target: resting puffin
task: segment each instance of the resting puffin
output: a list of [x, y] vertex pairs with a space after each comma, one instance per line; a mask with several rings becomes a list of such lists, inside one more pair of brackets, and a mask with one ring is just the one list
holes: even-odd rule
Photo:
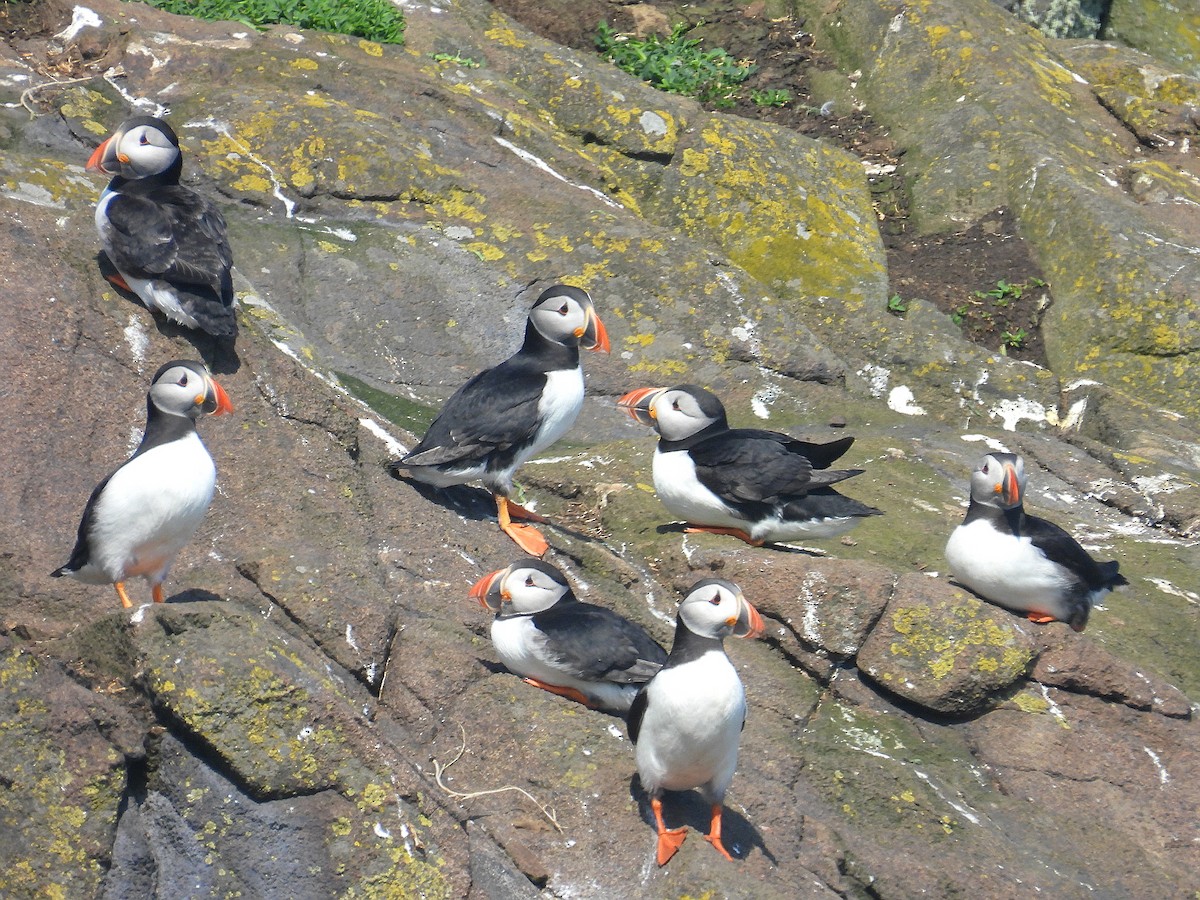
[[972, 472], [969, 507], [963, 522], [952, 533], [944, 551], [955, 579], [987, 601], [1025, 614], [1033, 622], [1065, 621], [1077, 632], [1085, 629], [1092, 604], [1113, 587], [1129, 582], [1120, 574], [1118, 561], [1097, 563], [1070, 534], [1051, 522], [1026, 514], [1023, 508], [1026, 480], [1023, 459], [1017, 454], [997, 452], [985, 456]]
[[389, 467], [394, 476], [406, 471], [412, 479], [442, 488], [479, 479], [495, 497], [500, 527], [527, 553], [541, 557], [549, 547], [544, 538], [532, 525], [512, 523], [512, 517], [546, 521], [510, 500], [515, 472], [525, 461], [557, 441], [573, 424], [584, 402], [584, 381], [578, 348], [609, 352], [609, 338], [588, 294], [580, 288], [559, 284], [544, 290], [530, 310], [522, 346], [511, 358], [474, 376], [448, 399], [417, 447]]
[[226, 393], [200, 363], [180, 360], [166, 363], [156, 372], [147, 396], [148, 417], [142, 441], [133, 455], [93, 489], [79, 526], [76, 545], [68, 562], [50, 574], [55, 577], [70, 576], [87, 584], [113, 584], [124, 608], [132, 606], [123, 583], [131, 577], [142, 576], [150, 583], [154, 602], [164, 602], [162, 584], [176, 556], [197, 528], [213, 498], [216, 468], [195, 427], [200, 415], [229, 413], [233, 408]]
[[712, 393], [696, 385], [685, 384], [669, 388], [643, 388], [626, 393], [618, 402], [637, 422], [654, 427], [661, 436], [653, 460], [653, 481], [658, 496], [670, 512], [686, 519], [687, 531], [732, 535], [755, 546], [770, 542], [834, 536], [849, 530], [863, 517], [882, 514], [876, 509], [839, 494], [829, 486], [863, 472], [859, 469], [827, 470], [854, 443], [852, 437], [821, 444], [798, 440], [774, 431], [729, 428], [722, 402]]
[[226, 339], [237, 335], [231, 267], [232, 257], [223, 216], [210, 200], [180, 183], [182, 156], [177, 136], [167, 123], [155, 117], [138, 116], [126, 120], [89, 158], [87, 170], [114, 176], [96, 204], [95, 220], [103, 248], [117, 273], [106, 276], [114, 285], [137, 295], [148, 308], [159, 310], [173, 322]]
[[506, 667], [532, 685], [598, 709], [625, 714], [641, 686], [661, 668], [668, 653], [639, 626], [608, 609], [578, 600], [560, 569], [539, 559], [524, 559], [484, 577], [475, 584], [469, 595], [497, 614], [490, 629], [493, 646]]
[[711, 823], [707, 839], [725, 858], [733, 860], [721, 841], [722, 802], [736, 769], [739, 745], [747, 709], [743, 686], [723, 647], [725, 636], [756, 637], [763, 631], [762, 618], [734, 583], [719, 579], [704, 579], [693, 586], [679, 607], [673, 647], [663, 668], [640, 690], [628, 714], [628, 732], [636, 748], [636, 763], [641, 784], [650, 797], [657, 828], [657, 863], [665, 866], [686, 838], [686, 827], [668, 829], [664, 824], [661, 798], [664, 790], [681, 791], [697, 788], [711, 805]]

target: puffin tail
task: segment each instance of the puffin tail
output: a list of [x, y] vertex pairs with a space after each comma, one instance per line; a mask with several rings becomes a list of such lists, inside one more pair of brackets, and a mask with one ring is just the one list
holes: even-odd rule
[[1129, 584], [1128, 580], [1119, 572], [1119, 564], [1116, 560], [1099, 564], [1099, 567], [1104, 586], [1110, 589], [1114, 587]]

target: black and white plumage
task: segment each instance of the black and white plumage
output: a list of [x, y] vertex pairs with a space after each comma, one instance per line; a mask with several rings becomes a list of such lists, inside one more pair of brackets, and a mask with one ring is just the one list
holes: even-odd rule
[[219, 337], [234, 337], [237, 332], [232, 275], [232, 255], [222, 214], [209, 199], [180, 183], [182, 156], [177, 136], [167, 123], [158, 118], [139, 116], [128, 119], [93, 152], [86, 169], [114, 176], [96, 204], [95, 220], [104, 251], [118, 274], [108, 278], [117, 286], [135, 293], [149, 309], [157, 309], [175, 323]]
[[200, 363], [174, 360], [162, 366], [154, 376], [147, 396], [148, 420], [140, 445], [128, 460], [96, 486], [87, 503], [78, 530], [77, 542], [68, 562], [52, 573], [53, 577], [70, 576], [87, 584], [113, 584], [123, 607], [132, 606], [123, 584], [128, 578], [141, 576], [152, 586], [153, 601], [163, 602], [162, 584], [174, 560], [199, 525], [212, 500], [216, 479], [215, 466], [197, 431], [196, 420], [204, 414], [223, 414], [233, 410], [227, 394]]
[[722, 802], [736, 770], [740, 738], [747, 711], [743, 685], [724, 651], [723, 640], [726, 636], [757, 637], [763, 630], [762, 618], [734, 583], [719, 579], [704, 579], [693, 586], [679, 607], [674, 642], [665, 665], [638, 694], [628, 714], [628, 732], [636, 747], [636, 761], [640, 782], [650, 798], [658, 834], [656, 857], [660, 867], [670, 859], [685, 840], [686, 828], [667, 829], [662, 814], [662, 792], [697, 789], [711, 806], [711, 825], [706, 839], [727, 858], [732, 859], [721, 840]]
[[391, 464], [391, 471], [440, 488], [480, 479], [496, 500], [500, 526], [525, 552], [541, 557], [549, 547], [543, 536], [530, 525], [512, 523], [512, 517], [539, 519], [510, 500], [515, 472], [529, 458], [549, 447], [570, 429], [583, 405], [584, 385], [579, 348], [609, 352], [609, 338], [588, 294], [580, 288], [560, 284], [544, 290], [530, 310], [522, 346], [511, 358], [474, 376], [449, 398], [418, 445], [400, 460]]
[[578, 600], [560, 569], [538, 559], [526, 559], [483, 577], [476, 583], [469, 595], [497, 614], [490, 629], [493, 646], [506, 667], [532, 685], [601, 710], [626, 713], [641, 686], [659, 670], [667, 659], [667, 652], [641, 627], [608, 609]]
[[644, 388], [629, 392], [618, 401], [638, 423], [653, 426], [660, 435], [653, 462], [653, 482], [659, 498], [671, 513], [684, 519], [691, 530], [730, 534], [752, 544], [835, 536], [848, 530], [864, 517], [881, 514], [879, 510], [837, 493], [831, 485], [861, 473], [862, 469], [828, 470], [853, 444], [853, 437], [820, 444], [803, 441], [778, 432], [756, 429], [730, 429], [722, 403], [714, 394], [698, 386], [686, 384], [668, 388]]
[[1025, 513], [1023, 506], [1026, 478], [1023, 459], [1016, 454], [996, 452], [985, 456], [972, 472], [970, 500], [965, 519], [953, 532], [944, 551], [953, 575], [961, 584], [991, 603], [1027, 614], [1032, 621], [1043, 622], [1057, 620], [1067, 622], [1076, 632], [1085, 629], [1092, 606], [1098, 598], [1118, 584], [1127, 584], [1116, 561], [1097, 563], [1069, 533], [1053, 523]]

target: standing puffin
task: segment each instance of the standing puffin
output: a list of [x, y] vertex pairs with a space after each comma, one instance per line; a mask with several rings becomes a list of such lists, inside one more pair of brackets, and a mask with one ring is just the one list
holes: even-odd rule
[[739, 745], [747, 711], [743, 686], [723, 647], [725, 636], [756, 637], [763, 631], [762, 618], [734, 583], [719, 579], [705, 579], [694, 585], [679, 607], [673, 646], [664, 667], [640, 690], [628, 714], [628, 732], [636, 747], [636, 763], [641, 784], [649, 796], [657, 827], [657, 863], [665, 866], [686, 838], [686, 827], [668, 829], [664, 824], [661, 798], [664, 790], [681, 791], [697, 788], [711, 805], [711, 823], [707, 839], [725, 858], [733, 860], [721, 841], [722, 802], [736, 769]]
[[505, 362], [475, 375], [449, 398], [418, 445], [389, 468], [398, 477], [404, 470], [413, 480], [443, 487], [480, 479], [496, 500], [500, 528], [528, 554], [542, 556], [550, 545], [533, 525], [512, 523], [512, 517], [546, 521], [510, 500], [514, 473], [526, 460], [553, 444], [572, 426], [584, 402], [584, 383], [578, 348], [609, 352], [609, 339], [586, 291], [561, 283], [544, 290], [530, 310], [522, 348]]
[[532, 685], [598, 709], [625, 714], [639, 690], [664, 664], [668, 654], [644, 629], [608, 609], [578, 600], [560, 569], [539, 559], [526, 559], [483, 577], [474, 586], [469, 595], [497, 614], [490, 629], [493, 645], [506, 667]]
[[70, 576], [88, 584], [113, 584], [124, 608], [132, 606], [123, 583], [131, 577], [143, 576], [152, 587], [153, 601], [163, 603], [162, 584], [176, 556], [197, 528], [212, 500], [216, 478], [215, 464], [200, 439], [195, 422], [201, 415], [230, 413], [233, 409], [227, 394], [200, 363], [182, 360], [165, 363], [155, 375], [147, 396], [147, 423], [142, 440], [134, 455], [95, 487], [85, 507], [74, 549], [68, 562], [50, 574], [55, 577]]
[[114, 176], [96, 204], [95, 220], [103, 248], [117, 273], [105, 276], [118, 287], [136, 294], [149, 309], [158, 309], [173, 322], [220, 337], [234, 337], [237, 331], [231, 270], [232, 257], [223, 216], [211, 201], [180, 183], [182, 156], [177, 136], [168, 124], [155, 117], [138, 116], [128, 119], [92, 153], [86, 170]]
[[802, 441], [777, 432], [755, 429], [730, 429], [722, 403], [714, 394], [700, 387], [688, 384], [667, 388], [643, 388], [626, 393], [618, 402], [637, 422], [654, 427], [661, 436], [653, 460], [653, 482], [659, 498], [671, 513], [685, 518], [688, 531], [731, 535], [758, 547], [768, 542], [835, 536], [852, 528], [863, 517], [881, 514], [879, 510], [839, 494], [829, 486], [861, 473], [862, 469], [827, 470], [854, 443], [852, 437], [821, 444]]
[[955, 579], [987, 601], [1026, 614], [1032, 622], [1066, 621], [1074, 631], [1084, 631], [1092, 604], [1112, 587], [1129, 582], [1120, 574], [1118, 561], [1097, 563], [1070, 534], [1051, 522], [1026, 514], [1023, 508], [1026, 480], [1023, 458], [1015, 454], [996, 452], [985, 456], [972, 472], [969, 507], [963, 523], [954, 529], [944, 551]]

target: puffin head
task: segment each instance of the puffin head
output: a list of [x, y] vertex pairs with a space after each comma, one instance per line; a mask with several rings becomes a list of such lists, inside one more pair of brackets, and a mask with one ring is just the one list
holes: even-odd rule
[[1023, 459], [1017, 454], [996, 452], [987, 455], [978, 463], [971, 476], [971, 499], [978, 503], [1006, 510], [1021, 506], [1025, 492], [1026, 480]]
[[764, 625], [760, 614], [746, 599], [737, 584], [721, 579], [704, 579], [692, 587], [679, 607], [678, 618], [688, 630], [698, 635], [720, 640], [731, 635], [739, 637], [757, 637], [762, 633]]
[[233, 407], [226, 393], [201, 363], [183, 360], [176, 360], [164, 364], [154, 376], [148, 394], [148, 403], [164, 413], [196, 419], [207, 414], [222, 414], [232, 412]]
[[97, 147], [88, 161], [87, 170], [134, 180], [150, 177], [161, 174], [182, 163], [180, 146], [176, 134], [166, 122], [155, 117], [139, 116], [124, 121], [114, 133]]
[[579, 288], [559, 283], [547, 289], [540, 295], [529, 313], [529, 325], [547, 340], [566, 346], [575, 346], [606, 353], [610, 351], [610, 344], [606, 329], [596, 313], [590, 297], [587, 292]]
[[618, 406], [625, 409], [635, 421], [655, 428], [663, 439], [670, 441], [678, 441], [692, 436], [716, 423], [726, 424], [726, 414], [720, 399], [705, 389], [695, 385], [685, 384], [667, 388], [642, 388], [629, 392], [619, 399]]
[[575, 600], [565, 575], [554, 566], [535, 557], [520, 560], [503, 569], [495, 571], [478, 580], [468, 595], [503, 618], [520, 615], [529, 615], [549, 609], [564, 599]]

